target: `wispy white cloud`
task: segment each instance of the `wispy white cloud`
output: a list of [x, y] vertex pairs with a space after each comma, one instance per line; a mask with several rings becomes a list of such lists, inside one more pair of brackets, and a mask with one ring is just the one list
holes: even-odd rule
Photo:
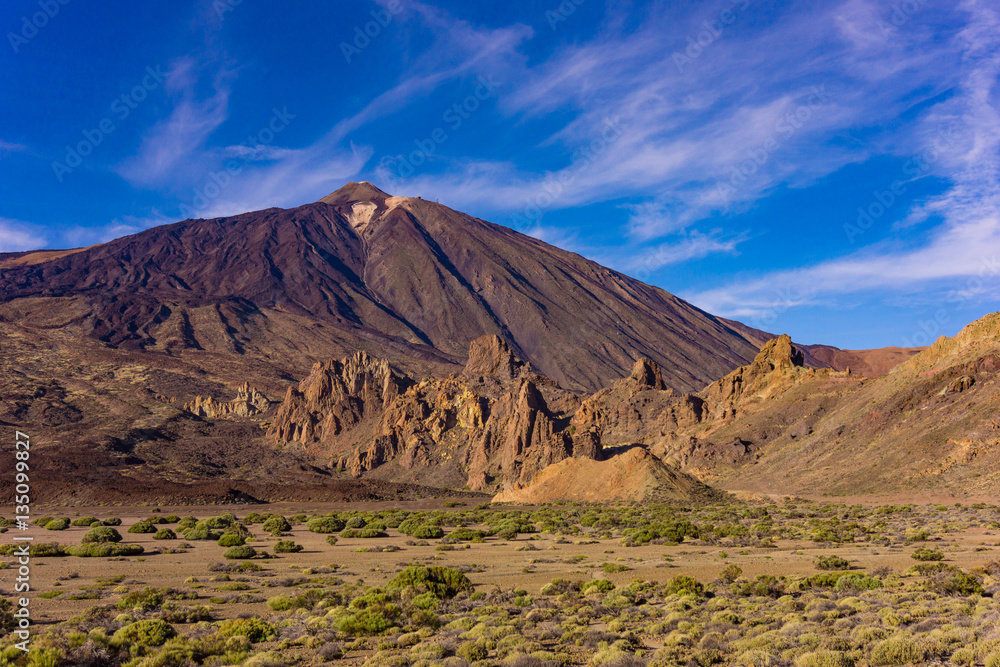
[[9, 142], [0, 139], [0, 157], [8, 153], [21, 152], [26, 152], [29, 148], [26, 146], [21, 144]]
[[[713, 312], [729, 316], [758, 317], [773, 307], [775, 292], [794, 285], [809, 285], [809, 294], [794, 305], [801, 305], [834, 295], [891, 290], [913, 289], [919, 286], [950, 284], [960, 292], [968, 285], [1000, 285], [1000, 83], [1000, 16], [991, 4], [967, 0], [959, 6], [970, 15], [967, 25], [955, 36], [955, 45], [961, 49], [961, 80], [957, 83], [954, 95], [934, 107], [922, 118], [916, 137], [926, 143], [925, 148], [943, 153], [934, 167], [952, 182], [945, 192], [918, 205], [912, 215], [924, 220], [934, 215], [943, 221], [929, 232], [925, 242], [915, 247], [902, 247], [890, 242], [875, 245], [841, 258], [789, 270], [779, 271], [709, 290], [686, 295], [695, 303]], [[939, 139], [941, 127], [947, 127], [952, 139], [942, 143]]]
[[204, 154], [206, 142], [215, 130], [227, 120], [231, 73], [224, 69], [213, 75], [213, 94], [201, 100], [196, 92], [199, 77], [198, 64], [193, 58], [185, 57], [175, 63], [167, 77], [165, 89], [174, 95], [175, 101], [172, 113], [147, 131], [136, 155], [125, 160], [117, 169], [118, 173], [130, 183], [142, 187], [157, 187], [182, 181]]
[[0, 252], [12, 252], [42, 248], [46, 246], [47, 240], [42, 230], [36, 225], [18, 220], [0, 217]]
[[146, 217], [127, 215], [113, 220], [108, 224], [90, 227], [72, 226], [65, 229], [60, 236], [60, 245], [64, 247], [84, 247], [109, 241], [120, 237], [138, 233], [156, 226], [176, 222], [175, 218], [156, 210]]

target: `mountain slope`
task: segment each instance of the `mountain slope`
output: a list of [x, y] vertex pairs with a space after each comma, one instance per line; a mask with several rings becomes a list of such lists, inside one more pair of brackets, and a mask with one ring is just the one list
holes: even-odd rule
[[638, 357], [649, 357], [662, 366], [665, 384], [683, 392], [694, 390], [753, 358], [758, 348], [728, 324], [663, 291], [526, 236], [421, 199], [391, 197], [368, 183], [351, 183], [321, 201], [292, 209], [269, 209], [222, 219], [182, 221], [72, 253], [24, 254], [0, 262], [0, 318], [27, 327], [59, 327], [93, 338], [115, 349], [161, 352], [182, 356], [193, 351], [257, 359], [270, 368], [268, 379], [301, 375], [313, 362], [365, 350], [410, 372], [439, 374], [460, 369], [470, 341], [483, 334], [498, 334], [519, 356], [568, 389], [593, 391], [621, 376]]

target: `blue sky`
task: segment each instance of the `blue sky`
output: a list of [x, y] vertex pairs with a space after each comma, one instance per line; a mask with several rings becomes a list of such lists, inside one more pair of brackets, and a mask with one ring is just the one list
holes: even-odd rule
[[1000, 6], [987, 0], [641, 2], [584, 0], [513, 3], [187, 1], [156, 3], [11, 0], [0, 13], [0, 251], [83, 246], [188, 217], [210, 217], [314, 201], [350, 180], [370, 180], [392, 194], [422, 196], [544, 239], [660, 286], [706, 309], [803, 342], [861, 348], [925, 343], [995, 309], [1000, 271]]

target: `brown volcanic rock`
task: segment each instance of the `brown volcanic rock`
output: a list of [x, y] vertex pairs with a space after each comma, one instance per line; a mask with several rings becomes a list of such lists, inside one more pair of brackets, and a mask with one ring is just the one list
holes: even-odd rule
[[715, 500], [721, 499], [723, 495], [695, 479], [664, 463], [640, 446], [603, 461], [576, 458], [564, 460], [546, 468], [536, 475], [529, 485], [513, 485], [503, 490], [492, 499], [494, 503], [506, 502], [538, 504], [564, 500], [576, 502], [629, 502]]
[[296, 442], [307, 446], [317, 442], [326, 443], [365, 420], [378, 419], [400, 391], [403, 381], [392, 372], [387, 361], [375, 359], [363, 351], [341, 361], [334, 360], [315, 364], [310, 375], [299, 383], [298, 388], [289, 388], [285, 398], [279, 408], [268, 433], [270, 437], [287, 442]]
[[598, 458], [601, 446], [589, 436], [581, 436], [578, 447], [568, 429], [565, 410], [551, 408], [549, 402], [575, 410], [580, 400], [543, 377], [532, 374], [497, 337], [482, 337], [470, 346], [469, 375], [418, 381], [394, 375], [385, 361], [374, 360], [360, 352], [354, 358], [318, 364], [297, 389], [290, 389], [268, 433], [275, 440], [300, 444], [313, 456], [348, 471], [354, 476], [428, 481], [444, 486], [467, 486], [477, 491], [501, 482], [527, 482], [542, 468], [574, 455]]
[[800, 347], [807, 353], [824, 364], [838, 371], [850, 371], [855, 374], [867, 377], [876, 377], [884, 375], [900, 364], [927, 348], [922, 347], [914, 348], [889, 347], [869, 350], [842, 350], [834, 347], [823, 345], [808, 345]]
[[184, 409], [198, 416], [212, 418], [224, 417], [232, 415], [240, 417], [252, 417], [265, 412], [270, 408], [271, 403], [265, 395], [245, 382], [238, 390], [236, 398], [227, 402], [217, 401], [211, 397], [196, 396], [192, 402], [184, 405]]
[[638, 355], [659, 363], [666, 386], [692, 392], [751, 359], [757, 349], [732, 326], [669, 294], [527, 236], [421, 199], [389, 196], [368, 183], [351, 183], [322, 200], [292, 209], [272, 209], [212, 220], [187, 220], [76, 251], [19, 254], [0, 265], [0, 316], [30, 327], [58, 325], [119, 350], [147, 350], [178, 356], [194, 351], [249, 358], [272, 378], [298, 374], [312, 363], [365, 350], [416, 376], [458, 371], [471, 341], [489, 333], [499, 335], [520, 358], [568, 389], [593, 391], [618, 379]]
[[710, 417], [715, 420], [733, 419], [746, 404], [766, 399], [772, 394], [784, 391], [789, 385], [810, 372], [804, 365], [803, 353], [794, 347], [789, 335], [783, 335], [766, 343], [750, 365], [737, 369], [723, 378], [713, 383], [699, 394], [707, 404]]
[[496, 335], [486, 335], [473, 340], [470, 345], [468, 359], [463, 374], [473, 378], [484, 376], [491, 376], [501, 380], [512, 380], [521, 373], [522, 369], [527, 370], [526, 365], [515, 357], [508, 344]]

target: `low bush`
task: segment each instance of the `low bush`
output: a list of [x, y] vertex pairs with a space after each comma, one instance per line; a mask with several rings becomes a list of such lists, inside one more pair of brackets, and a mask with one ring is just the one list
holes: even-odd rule
[[680, 575], [671, 579], [667, 584], [663, 591], [663, 595], [692, 595], [698, 597], [704, 597], [705, 593], [705, 589], [702, 584], [692, 577], [684, 575]]
[[70, 524], [75, 527], [89, 527], [94, 523], [98, 522], [98, 518], [91, 516], [86, 516], [75, 519]]
[[116, 608], [123, 611], [138, 611], [143, 612], [157, 609], [164, 603], [164, 595], [162, 591], [152, 587], [147, 587], [142, 590], [128, 593], [115, 604]]
[[436, 566], [431, 567], [415, 565], [407, 568], [401, 572], [386, 586], [390, 589], [401, 589], [411, 586], [419, 592], [427, 592], [440, 599], [452, 598], [461, 592], [473, 590], [472, 583], [465, 574], [452, 568]]
[[277, 553], [297, 553], [303, 550], [303, 546], [289, 540], [280, 540], [274, 544], [274, 551]]
[[113, 642], [119, 645], [161, 646], [177, 634], [173, 627], [165, 621], [157, 619], [146, 619], [124, 626], [115, 632], [112, 638]]
[[70, 523], [66, 518], [52, 520], [46, 524], [45, 523], [45, 528], [48, 530], [58, 531], [65, 530], [70, 526]]
[[245, 560], [253, 558], [257, 555], [256, 550], [250, 546], [234, 546], [229, 548], [223, 553], [223, 557], [232, 560]]
[[101, 523], [106, 526], [118, 526], [122, 525], [122, 519], [115, 517], [104, 519]]
[[93, 543], [76, 546], [70, 546], [65, 548], [66, 553], [72, 556], [79, 557], [124, 557], [141, 555], [145, 551], [141, 545], [133, 544], [111, 543]]
[[849, 561], [839, 556], [833, 555], [823, 556], [818, 558], [816, 564], [817, 569], [824, 570], [844, 570], [849, 569]]
[[279, 633], [274, 626], [258, 617], [253, 617], [228, 620], [220, 623], [217, 633], [220, 637], [227, 638], [239, 636], [245, 637], [252, 643], [257, 643], [274, 640]]
[[339, 518], [326, 516], [320, 516], [309, 519], [306, 524], [308, 530], [315, 533], [325, 534], [338, 533], [343, 530], [346, 526], [345, 522]]
[[93, 528], [84, 535], [82, 539], [82, 544], [92, 544], [115, 543], [123, 541], [122, 535], [114, 528], [106, 526], [102, 526], [97, 528]]
[[245, 539], [237, 534], [233, 533], [226, 533], [221, 536], [218, 541], [218, 545], [221, 547], [226, 547], [243, 546], [245, 543]]
[[153, 539], [158, 540], [173, 540], [177, 539], [176, 533], [172, 530], [168, 528], [163, 528], [154, 533]]
[[154, 533], [158, 530], [153, 524], [146, 521], [140, 521], [130, 526], [127, 532], [133, 534], [147, 534]]
[[288, 532], [293, 528], [285, 517], [280, 515], [273, 515], [264, 521], [262, 526], [263, 530], [273, 535], [278, 535], [284, 532]]
[[435, 525], [424, 524], [415, 528], [411, 535], [416, 539], [438, 539], [444, 536], [445, 534], [444, 530], [439, 526]]
[[911, 558], [920, 561], [940, 561], [944, 559], [944, 555], [943, 552], [925, 547], [920, 547], [911, 554]]

